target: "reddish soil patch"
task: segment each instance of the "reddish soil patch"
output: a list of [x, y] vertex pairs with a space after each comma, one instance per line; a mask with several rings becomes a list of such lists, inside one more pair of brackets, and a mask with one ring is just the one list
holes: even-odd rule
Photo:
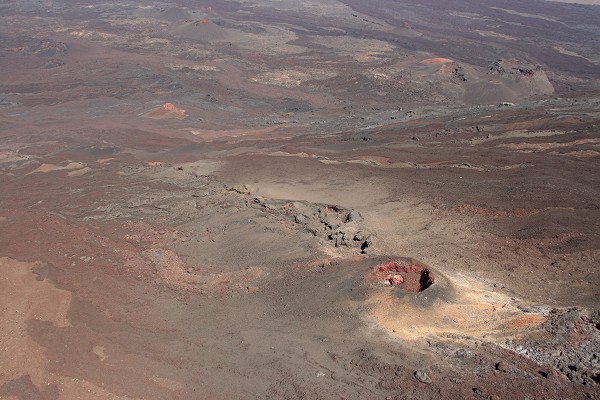
[[165, 118], [176, 118], [182, 120], [187, 117], [186, 110], [181, 109], [177, 108], [174, 104], [170, 103], [164, 103], [162, 107], [159, 109], [154, 110], [145, 114], [145, 116], [152, 118], [158, 119]]
[[399, 286], [402, 290], [417, 293], [423, 291], [433, 284], [434, 280], [433, 276], [429, 269], [417, 263], [398, 261], [379, 264], [371, 274], [375, 279], [380, 281], [386, 285], [393, 286]]
[[429, 58], [431, 59], [426, 59], [421, 61], [422, 64], [439, 64], [452, 63], [453, 61], [449, 59], [445, 58]]

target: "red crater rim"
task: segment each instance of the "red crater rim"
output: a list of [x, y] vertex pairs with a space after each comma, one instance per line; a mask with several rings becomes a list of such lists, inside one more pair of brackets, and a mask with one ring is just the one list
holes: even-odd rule
[[414, 263], [402, 261], [394, 261], [378, 265], [371, 274], [374, 279], [388, 286], [397, 287], [408, 292], [418, 293], [423, 291], [430, 287], [434, 282], [434, 277], [430, 270], [424, 266]]

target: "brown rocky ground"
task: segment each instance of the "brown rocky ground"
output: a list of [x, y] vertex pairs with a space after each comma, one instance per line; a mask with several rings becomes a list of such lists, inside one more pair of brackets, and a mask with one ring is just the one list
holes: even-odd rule
[[0, 4], [0, 320], [0, 398], [13, 399], [330, 399], [481, 399], [600, 399], [600, 203], [600, 162], [597, 19], [599, 7], [557, 3], [504, 1], [461, 3], [328, 1], [312, 2], [272, 1], [104, 4], [52, 1], [48, 3], [4, 2]]

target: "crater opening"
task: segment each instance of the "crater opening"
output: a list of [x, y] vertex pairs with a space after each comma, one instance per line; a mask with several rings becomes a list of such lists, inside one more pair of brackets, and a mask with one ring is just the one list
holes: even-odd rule
[[400, 261], [394, 261], [378, 265], [372, 273], [375, 279], [388, 286], [398, 286], [401, 290], [417, 293], [424, 291], [433, 284], [434, 278], [430, 270], [424, 266], [415, 263]]

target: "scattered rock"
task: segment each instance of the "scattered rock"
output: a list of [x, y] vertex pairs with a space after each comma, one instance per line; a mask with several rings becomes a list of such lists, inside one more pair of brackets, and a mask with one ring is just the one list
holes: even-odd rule
[[362, 216], [358, 211], [354, 210], [352, 210], [348, 215], [346, 219], [346, 221], [347, 223], [352, 222], [360, 222], [363, 220]]
[[414, 374], [415, 378], [420, 382], [425, 384], [429, 384], [431, 383], [431, 379], [427, 373], [423, 371], [419, 370], [416, 370]]
[[361, 245], [361, 252], [362, 254], [366, 254], [373, 246], [374, 245], [374, 241], [372, 236], [369, 236]]
[[334, 243], [335, 247], [347, 246], [347, 242], [345, 240], [343, 232], [339, 231], [337, 231], [329, 235], [329, 237]]
[[354, 241], [358, 241], [362, 242], [366, 240], [367, 238], [366, 234], [361, 231], [360, 231], [356, 233], [353, 239]]
[[300, 224], [306, 222], [307, 218], [305, 215], [301, 214], [296, 214], [294, 217], [295, 222]]
[[402, 275], [396, 274], [395, 275], [391, 275], [386, 278], [386, 281], [390, 283], [388, 284], [392, 286], [395, 285], [400, 285], [404, 283], [404, 278]]
[[314, 236], [317, 237], [319, 233], [316, 229], [311, 227], [307, 227], [306, 230], [306, 231], [310, 233]]
[[453, 76], [459, 80], [459, 81], [466, 82], [467, 80], [467, 79], [463, 70], [461, 66], [457, 65], [454, 68], [453, 72]]
[[502, 74], [506, 73], [506, 71], [504, 67], [503, 66], [503, 61], [504, 60], [500, 59], [496, 61], [489, 67], [489, 73]]
[[507, 372], [508, 368], [508, 364], [504, 361], [499, 361], [501, 362], [496, 363], [496, 369], [501, 372]]
[[519, 73], [525, 76], [530, 76], [534, 74], [534, 70], [533, 69], [521, 66], [519, 66], [515, 68]]
[[337, 215], [328, 214], [323, 220], [323, 223], [330, 229], [335, 229], [339, 228], [342, 222]]
[[229, 191], [244, 195], [250, 195], [251, 193], [249, 188], [245, 185], [235, 185], [231, 187], [227, 186], [226, 185], [226, 190]]

